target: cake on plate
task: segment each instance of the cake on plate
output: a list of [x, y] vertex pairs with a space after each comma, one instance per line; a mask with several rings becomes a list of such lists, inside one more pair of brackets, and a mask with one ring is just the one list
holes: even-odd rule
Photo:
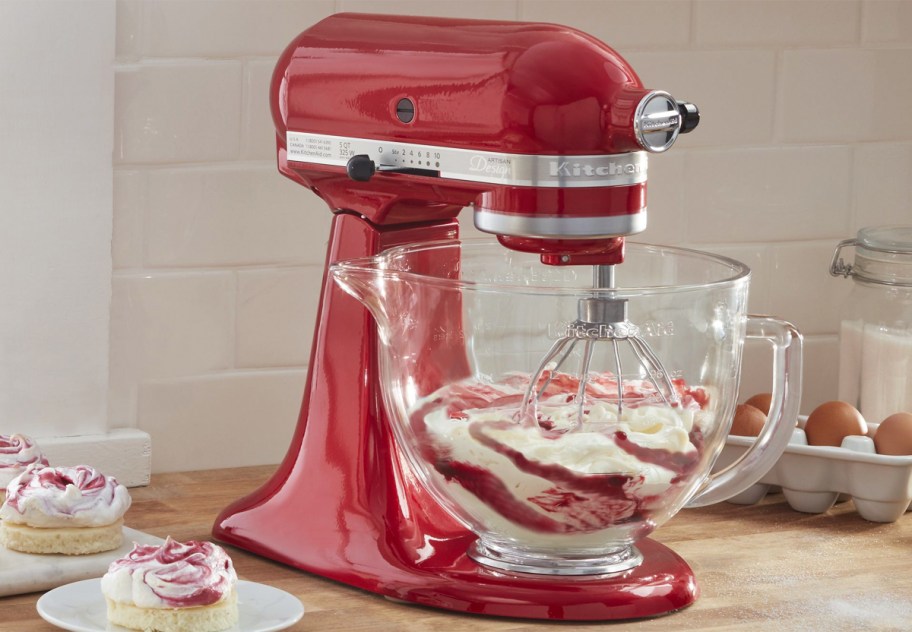
[[8, 484], [6, 497], [0, 508], [0, 543], [12, 550], [28, 553], [80, 555], [97, 553], [118, 548], [123, 542], [123, 516], [131, 504], [130, 492], [113, 477], [103, 475], [94, 468], [83, 465], [72, 467], [43, 467], [33, 464]]
[[157, 632], [216, 632], [230, 628], [238, 622], [237, 593], [237, 576], [231, 559], [221, 547], [209, 542], [193, 541], [179, 542], [169, 538], [161, 545], [135, 545], [129, 554], [111, 563], [107, 572], [101, 579], [101, 589], [106, 601], [108, 622], [134, 630], [153, 630]]

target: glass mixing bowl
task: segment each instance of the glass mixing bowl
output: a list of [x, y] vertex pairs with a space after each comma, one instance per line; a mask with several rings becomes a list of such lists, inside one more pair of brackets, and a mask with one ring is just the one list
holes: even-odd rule
[[[374, 257], [337, 263], [330, 268], [333, 279], [369, 309], [378, 324], [381, 391], [396, 440], [417, 478], [452, 515], [479, 537], [469, 553], [476, 561], [500, 569], [531, 573], [587, 575], [623, 572], [642, 560], [634, 544], [688, 504], [710, 504], [739, 493], [758, 480], [778, 458], [792, 433], [799, 403], [801, 336], [786, 322], [746, 315], [750, 271], [738, 261], [682, 248], [629, 244], [612, 289], [593, 289], [592, 267], [544, 267], [537, 256], [511, 251], [494, 242], [448, 241], [397, 247]], [[725, 441], [736, 404], [744, 337], [766, 338], [774, 349], [773, 401], [768, 423], [750, 451], [739, 462], [713, 475], [711, 468]], [[579, 319], [586, 300], [595, 298], [627, 311], [607, 336], [586, 336]], [[543, 367], [539, 367], [557, 339], [580, 340]], [[636, 333], [656, 361], [645, 362], [628, 337]]]

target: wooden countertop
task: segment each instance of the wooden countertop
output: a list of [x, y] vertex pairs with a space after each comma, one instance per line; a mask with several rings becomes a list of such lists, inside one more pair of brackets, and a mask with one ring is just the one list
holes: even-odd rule
[[[394, 603], [378, 596], [301, 572], [229, 547], [241, 579], [267, 583], [299, 596], [307, 612], [294, 631], [385, 631], [450, 632], [619, 629], [630, 630], [758, 630], [768, 631], [815, 630], [912, 630], [912, 512], [892, 524], [874, 524], [861, 519], [848, 501], [821, 515], [807, 515], [790, 510], [780, 495], [772, 495], [756, 506], [742, 507], [724, 503], [701, 509], [684, 510], [656, 532], [655, 538], [669, 545], [692, 565], [703, 593], [692, 607], [664, 618], [617, 624], [568, 624], [483, 618]], [[257, 487], [273, 470], [272, 466], [154, 475], [150, 486], [131, 490], [134, 501], [126, 520], [128, 526], [163, 537], [169, 534], [177, 539], [208, 539], [215, 515], [227, 504]], [[4, 632], [48, 632], [58, 629], [42, 621], [34, 608], [40, 593], [0, 598], [0, 629]]]

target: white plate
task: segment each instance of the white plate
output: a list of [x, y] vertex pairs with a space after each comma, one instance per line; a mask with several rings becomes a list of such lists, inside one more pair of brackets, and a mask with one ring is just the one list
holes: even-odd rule
[[[100, 587], [100, 577], [71, 583], [52, 590], [41, 597], [37, 603], [37, 611], [44, 620], [63, 629], [75, 632], [130, 632], [126, 629], [107, 622], [106, 603]], [[239, 623], [225, 632], [271, 632], [286, 629], [300, 620], [304, 613], [304, 607], [296, 597], [284, 591], [267, 585], [246, 581], [239, 581], [237, 586], [239, 613]]]

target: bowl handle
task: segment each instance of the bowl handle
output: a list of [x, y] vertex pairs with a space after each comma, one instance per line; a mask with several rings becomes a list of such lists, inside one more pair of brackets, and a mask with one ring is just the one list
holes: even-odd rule
[[782, 454], [792, 436], [799, 410], [801, 389], [802, 363], [802, 336], [791, 323], [765, 316], [749, 315], [747, 319], [746, 337], [750, 339], [765, 339], [773, 345], [773, 383], [771, 404], [767, 422], [751, 447], [737, 460], [726, 468], [708, 477], [688, 503], [687, 507], [699, 507], [723, 501], [742, 492], [755, 483], [769, 471]]

